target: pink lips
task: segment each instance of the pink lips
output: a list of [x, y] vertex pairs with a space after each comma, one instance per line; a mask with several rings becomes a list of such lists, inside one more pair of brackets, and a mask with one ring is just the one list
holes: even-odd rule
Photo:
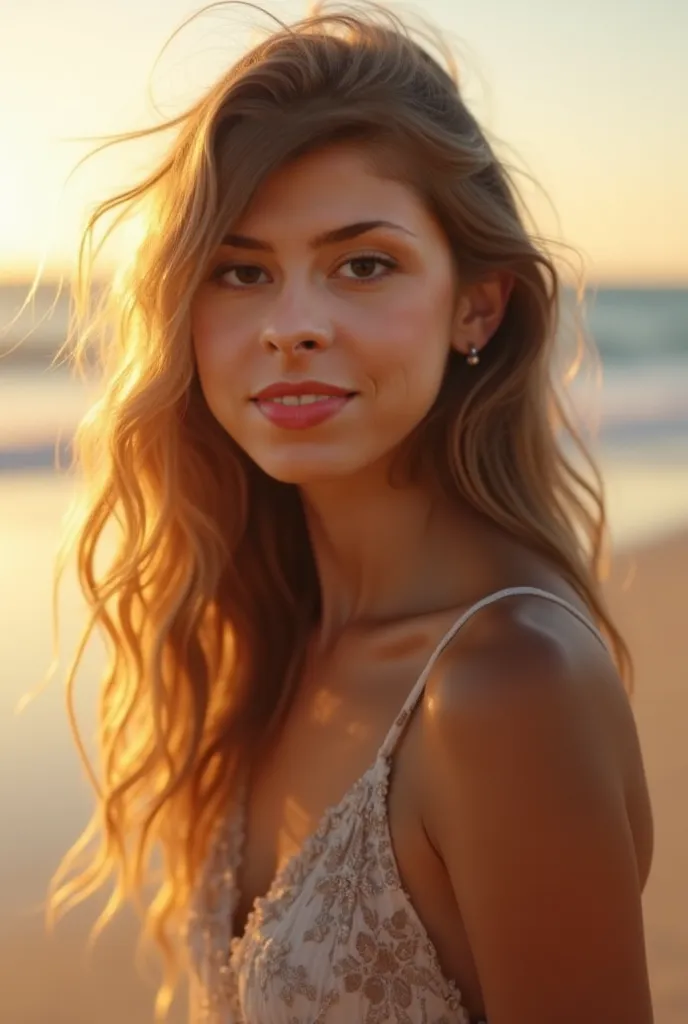
[[271, 385], [257, 393], [252, 399], [264, 416], [277, 426], [287, 429], [305, 429], [316, 426], [331, 418], [343, 409], [354, 396], [354, 392], [317, 381], [302, 381], [297, 383], [284, 382]]

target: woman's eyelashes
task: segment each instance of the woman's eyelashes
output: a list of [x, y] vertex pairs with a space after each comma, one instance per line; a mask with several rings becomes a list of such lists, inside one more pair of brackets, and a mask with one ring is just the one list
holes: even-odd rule
[[[214, 270], [211, 276], [211, 280], [222, 282], [226, 287], [242, 289], [260, 283], [264, 283], [255, 279], [257, 274], [266, 273], [262, 268], [256, 265], [246, 264], [231, 264], [225, 263], [217, 266]], [[249, 278], [247, 280], [230, 283], [223, 280], [230, 274], [236, 274]]]
[[398, 268], [398, 263], [389, 257], [372, 254], [362, 254], [348, 259], [338, 266], [338, 270], [350, 265], [353, 269], [357, 266], [359, 270], [365, 268], [370, 269], [371, 265], [377, 265], [382, 267], [385, 272], [372, 276], [364, 272], [360, 277], [356, 272], [352, 279], [345, 275], [346, 278], [364, 282], [370, 280], [376, 280], [387, 275]]
[[[399, 266], [397, 261], [387, 256], [366, 253], [347, 258], [335, 268], [334, 275], [346, 268], [351, 268], [351, 273], [341, 275], [344, 279], [360, 284], [378, 281], [394, 272]], [[223, 287], [235, 290], [248, 290], [258, 285], [269, 283], [270, 275], [266, 269], [256, 264], [232, 262], [219, 264], [211, 273], [211, 280], [221, 283]], [[381, 268], [383, 272], [375, 273], [375, 268]], [[269, 280], [261, 280], [261, 275], [265, 275]], [[228, 280], [231, 274], [235, 275], [234, 280]]]

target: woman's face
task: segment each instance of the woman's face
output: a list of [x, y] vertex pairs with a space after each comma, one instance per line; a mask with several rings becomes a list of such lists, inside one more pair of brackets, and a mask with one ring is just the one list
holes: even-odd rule
[[457, 281], [448, 240], [416, 194], [407, 185], [378, 176], [362, 147], [339, 145], [307, 155], [278, 171], [261, 186], [241, 222], [233, 225], [195, 297], [192, 308], [192, 335], [201, 387], [211, 412], [237, 444], [269, 475], [281, 481], [300, 485], [352, 475], [391, 455], [432, 407], [440, 388], [451, 347]]

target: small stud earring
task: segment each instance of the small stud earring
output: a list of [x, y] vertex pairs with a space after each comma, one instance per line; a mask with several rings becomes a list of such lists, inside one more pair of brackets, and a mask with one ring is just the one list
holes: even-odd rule
[[478, 365], [480, 361], [480, 356], [477, 348], [473, 345], [470, 345], [468, 353], [466, 357], [466, 361], [469, 366], [473, 367]]

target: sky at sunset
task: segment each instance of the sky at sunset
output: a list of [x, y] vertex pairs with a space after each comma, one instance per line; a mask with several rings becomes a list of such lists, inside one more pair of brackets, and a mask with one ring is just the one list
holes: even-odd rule
[[[483, 124], [507, 146], [510, 158], [536, 178], [547, 198], [526, 183], [523, 192], [541, 229], [581, 249], [591, 276], [611, 282], [688, 283], [688, 61], [684, 58], [688, 31], [688, 4], [667, 0], [470, 0], [426, 0], [411, 6], [446, 31], [459, 57], [467, 100]], [[32, 276], [42, 258], [48, 269], [68, 269], [73, 263], [76, 241], [85, 213], [111, 190], [128, 185], [149, 168], [164, 142], [127, 144], [96, 158], [66, 183], [71, 168], [96, 143], [68, 141], [130, 130], [179, 112], [233, 62], [250, 40], [250, 25], [267, 21], [250, 12], [213, 10], [185, 29], [155, 64], [163, 46], [177, 27], [203, 5], [185, 0], [27, 0], [0, 2], [0, 278]], [[290, 0], [270, 0], [264, 6], [288, 21], [305, 13], [308, 5]], [[133, 236], [123, 236], [120, 252], [130, 245]]]

